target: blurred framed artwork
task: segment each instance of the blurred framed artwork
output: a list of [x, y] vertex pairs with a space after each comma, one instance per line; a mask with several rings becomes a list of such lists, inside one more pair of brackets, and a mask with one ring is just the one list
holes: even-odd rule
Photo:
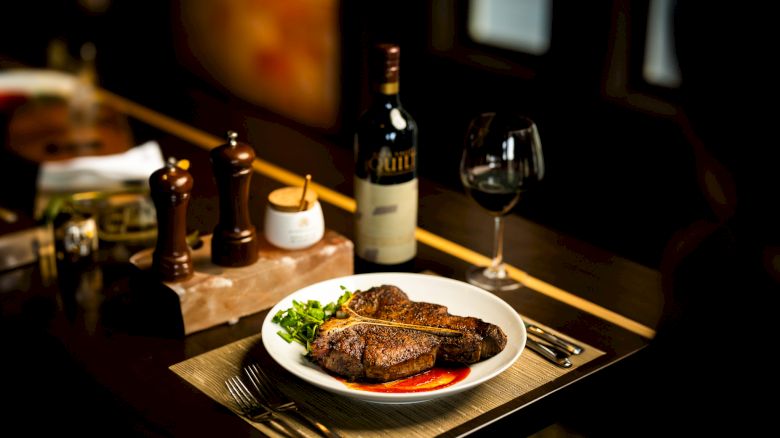
[[179, 1], [177, 7], [182, 31], [177, 42], [178, 55], [187, 67], [223, 87], [235, 96], [305, 125], [326, 130], [333, 130], [338, 122], [340, 91], [340, 57], [339, 0], [197, 0], [193, 1]]

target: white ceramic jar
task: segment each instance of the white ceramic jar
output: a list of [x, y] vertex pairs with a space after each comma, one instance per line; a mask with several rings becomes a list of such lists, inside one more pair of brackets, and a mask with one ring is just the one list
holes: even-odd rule
[[301, 201], [304, 191], [299, 187], [285, 187], [274, 191], [269, 195], [264, 218], [264, 233], [267, 241], [276, 247], [293, 250], [307, 248], [321, 240], [324, 234], [324, 219], [322, 210], [315, 193], [310, 190], [306, 192], [305, 199]]

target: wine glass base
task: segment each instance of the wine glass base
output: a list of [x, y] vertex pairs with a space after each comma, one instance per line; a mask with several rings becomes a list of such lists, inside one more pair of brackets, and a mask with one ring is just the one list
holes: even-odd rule
[[466, 279], [469, 283], [482, 288], [486, 290], [495, 292], [516, 290], [523, 287], [522, 283], [515, 280], [510, 277], [503, 271], [501, 275], [491, 271], [484, 267], [475, 266], [469, 269], [466, 273]]

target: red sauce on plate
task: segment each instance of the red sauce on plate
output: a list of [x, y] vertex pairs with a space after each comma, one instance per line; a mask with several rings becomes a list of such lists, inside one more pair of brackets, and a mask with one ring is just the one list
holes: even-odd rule
[[346, 386], [352, 389], [372, 392], [391, 393], [407, 393], [424, 392], [438, 390], [452, 385], [464, 379], [470, 374], [470, 368], [466, 366], [460, 367], [435, 367], [430, 370], [406, 378], [384, 383], [375, 383], [349, 382], [343, 379], [339, 378]]

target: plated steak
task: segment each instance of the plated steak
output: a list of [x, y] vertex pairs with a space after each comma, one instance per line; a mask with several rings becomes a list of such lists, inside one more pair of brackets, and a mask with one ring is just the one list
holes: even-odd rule
[[[311, 346], [311, 359], [324, 368], [352, 380], [364, 380], [385, 382], [413, 375], [431, 368], [438, 362], [471, 364], [493, 356], [502, 351], [508, 339], [499, 327], [476, 318], [450, 315], [445, 306], [422, 302], [411, 301], [405, 293], [395, 286], [384, 285], [355, 293], [346, 306], [353, 315], [344, 319], [332, 318], [320, 326], [317, 336]], [[375, 324], [370, 320], [380, 320], [393, 324], [422, 326], [415, 329]]]

